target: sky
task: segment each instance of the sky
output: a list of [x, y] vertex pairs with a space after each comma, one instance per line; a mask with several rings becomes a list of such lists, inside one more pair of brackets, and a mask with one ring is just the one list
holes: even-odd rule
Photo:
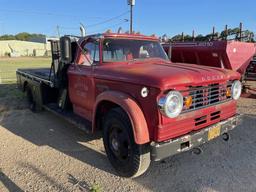
[[[7, 34], [15, 34], [20, 32], [41, 33], [50, 36], [57, 36], [57, 26], [59, 26], [60, 35], [69, 34], [79, 35], [79, 24], [83, 23], [88, 34], [103, 32], [109, 29], [116, 32], [120, 26], [125, 31], [129, 30], [129, 7], [126, 0], [45, 0], [41, 1], [29, 0], [0, 0], [0, 35]], [[256, 0], [187, 0], [137, 0], [134, 9], [134, 30], [147, 35], [155, 34], [159, 36], [165, 34], [171, 36], [182, 33], [191, 34], [194, 29], [196, 34], [207, 34], [211, 32], [214, 25], [217, 31], [222, 31], [227, 23], [230, 28], [238, 27], [240, 22], [243, 22], [244, 28], [256, 32]]]

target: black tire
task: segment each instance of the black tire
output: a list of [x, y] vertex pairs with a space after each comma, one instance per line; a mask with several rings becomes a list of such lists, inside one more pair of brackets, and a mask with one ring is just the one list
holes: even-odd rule
[[110, 110], [104, 118], [103, 127], [103, 140], [106, 153], [110, 162], [120, 176], [127, 177], [137, 177], [143, 174], [148, 168], [150, 164], [150, 156], [149, 145], [139, 145], [135, 143], [133, 133], [132, 126], [128, 116], [121, 108], [115, 108]]
[[33, 97], [32, 91], [30, 87], [28, 85], [26, 88], [26, 95], [29, 107], [29, 108], [32, 112], [36, 112], [36, 103]]

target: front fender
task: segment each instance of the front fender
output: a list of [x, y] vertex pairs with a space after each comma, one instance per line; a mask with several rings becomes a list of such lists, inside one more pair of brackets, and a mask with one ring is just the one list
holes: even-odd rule
[[114, 103], [120, 106], [127, 114], [128, 115], [132, 125], [135, 142], [138, 144], [144, 144], [150, 142], [148, 128], [144, 115], [142, 111], [136, 102], [128, 95], [124, 93], [116, 91], [106, 91], [98, 95], [96, 99], [96, 103], [94, 108], [93, 119], [93, 130], [95, 130], [96, 114], [97, 108], [100, 102], [105, 101], [109, 101]]

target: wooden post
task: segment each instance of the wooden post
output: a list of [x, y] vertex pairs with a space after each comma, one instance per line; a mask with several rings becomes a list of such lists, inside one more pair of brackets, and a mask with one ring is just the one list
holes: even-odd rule
[[182, 32], [182, 42], [184, 42], [184, 32]]
[[227, 41], [228, 33], [228, 25], [225, 25], [225, 38]]
[[239, 41], [242, 41], [242, 29], [243, 25], [242, 27], [242, 22], [240, 22], [239, 29]]
[[214, 40], [215, 34], [215, 27], [213, 25], [212, 36], [212, 40]]

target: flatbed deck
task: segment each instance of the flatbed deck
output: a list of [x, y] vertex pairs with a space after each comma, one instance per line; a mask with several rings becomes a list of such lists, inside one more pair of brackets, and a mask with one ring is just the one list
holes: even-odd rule
[[[47, 110], [60, 117], [70, 123], [76, 126], [87, 133], [91, 133], [92, 127], [92, 123], [83, 118], [73, 113], [72, 109], [71, 111], [61, 109], [58, 105], [57, 103], [46, 103], [42, 102], [41, 104], [43, 109]], [[36, 84], [36, 89], [37, 87], [40, 91], [40, 88], [38, 88], [37, 83], [41, 84], [44, 83], [48, 85], [52, 88], [54, 88], [54, 74], [52, 73], [50, 68], [38, 68], [34, 69], [18, 69], [16, 73], [24, 78], [29, 79], [34, 83]], [[44, 90], [45, 93], [48, 90]]]
[[54, 75], [51, 71], [51, 68], [37, 68], [35, 69], [18, 69], [16, 73], [25, 77], [29, 78], [29, 79], [45, 83], [49, 85], [50, 87], [54, 87]]

